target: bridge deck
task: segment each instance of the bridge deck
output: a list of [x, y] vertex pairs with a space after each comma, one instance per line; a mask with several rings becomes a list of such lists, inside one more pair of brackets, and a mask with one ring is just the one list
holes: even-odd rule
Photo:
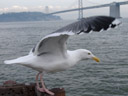
[[[106, 4], [94, 6], [84, 7], [80, 9], [82, 9], [84, 10], [98, 8], [104, 7], [108, 7], [113, 3], [108, 3], [110, 4]], [[68, 12], [74, 11], [78, 11], [79, 9], [80, 8], [74, 8], [76, 9], [72, 9], [66, 10], [58, 11], [50, 13], [48, 14], [58, 14]], [[128, 4], [128, 1], [123, 1], [125, 2], [114, 2], [120, 4], [118, 5], [123, 5]]]

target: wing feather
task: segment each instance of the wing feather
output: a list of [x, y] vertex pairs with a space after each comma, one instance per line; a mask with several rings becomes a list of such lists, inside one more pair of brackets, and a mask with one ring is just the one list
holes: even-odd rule
[[120, 24], [121, 22], [112, 17], [106, 16], [94, 16], [92, 17], [84, 18], [79, 21], [76, 22], [68, 25], [59, 29], [56, 31], [44, 37], [32, 50], [33, 54], [39, 56], [43, 54], [52, 54], [60, 56], [65, 56], [65, 55], [67, 51], [66, 44], [67, 40], [70, 35], [77, 35], [81, 33], [88, 33], [92, 31], [96, 32], [100, 32], [102, 30], [107, 30], [109, 28], [113, 28]]

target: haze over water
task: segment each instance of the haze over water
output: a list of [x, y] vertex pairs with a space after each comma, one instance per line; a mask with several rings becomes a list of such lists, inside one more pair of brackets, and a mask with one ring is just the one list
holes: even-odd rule
[[[54, 88], [61, 87], [65, 88], [67, 96], [127, 96], [128, 94], [128, 19], [123, 19], [123, 24], [119, 27], [117, 29], [113, 29], [108, 31], [100, 32], [102, 33], [95, 32], [88, 34], [77, 36], [72, 36], [68, 41], [68, 49], [71, 50], [82, 48], [90, 50], [91, 52], [101, 59], [101, 63], [96, 63], [95, 61], [91, 60], [79, 62], [79, 64], [68, 70], [61, 72], [60, 72], [53, 74], [44, 74], [44, 79], [46, 84], [48, 88]], [[28, 54], [31, 48], [33, 48], [39, 40], [47, 34], [48, 34], [74, 21], [49, 21], [45, 22], [41, 21], [42, 22], [14, 22], [0, 23], [0, 78], [0, 84], [7, 80], [14, 80], [20, 83], [30, 83], [35, 82], [35, 76], [37, 72], [29, 68], [19, 65], [5, 65], [4, 66], [3, 61], [7, 59], [13, 59]]]

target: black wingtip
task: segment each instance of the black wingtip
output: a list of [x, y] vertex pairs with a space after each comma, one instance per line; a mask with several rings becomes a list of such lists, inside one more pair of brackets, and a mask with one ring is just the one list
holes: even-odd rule
[[122, 23], [120, 20], [113, 17], [107, 16], [92, 16], [94, 17], [82, 18], [81, 21], [78, 22], [83, 22], [83, 20], [86, 20], [86, 23], [90, 26], [86, 29], [90, 29], [82, 32], [86, 33], [89, 33], [93, 31], [95, 32], [99, 32], [110, 29], [110, 28], [114, 28], [118, 26]]

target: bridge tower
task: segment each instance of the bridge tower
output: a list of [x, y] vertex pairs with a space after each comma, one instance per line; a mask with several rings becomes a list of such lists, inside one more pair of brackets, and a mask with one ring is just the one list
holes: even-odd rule
[[83, 8], [82, 10], [83, 6], [83, 1], [82, 0], [78, 0], [78, 9], [79, 7], [78, 16], [79, 16], [78, 19], [81, 20], [79, 19], [83, 18]]
[[115, 2], [113, 2], [112, 4], [111, 2], [110, 9], [110, 16], [117, 18], [120, 18], [120, 7], [119, 3]]
[[45, 13], [48, 14], [49, 12], [49, 7], [47, 6], [45, 6]]

